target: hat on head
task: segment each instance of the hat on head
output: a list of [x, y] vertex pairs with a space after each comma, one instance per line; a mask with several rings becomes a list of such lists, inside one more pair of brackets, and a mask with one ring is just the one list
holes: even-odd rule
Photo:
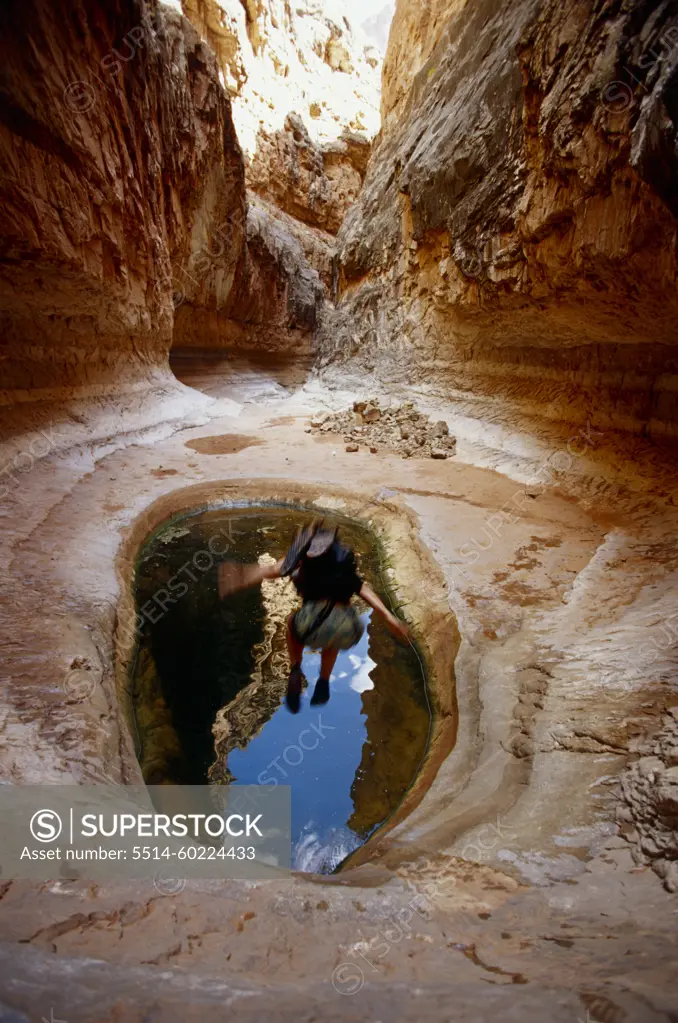
[[324, 554], [330, 549], [336, 538], [337, 530], [319, 529], [314, 536], [305, 555], [310, 558], [318, 557]]
[[[281, 576], [285, 577], [290, 575], [299, 564], [302, 558], [308, 554], [311, 545], [318, 533], [329, 532], [323, 529], [324, 518], [316, 518], [307, 526], [298, 530], [293, 542], [284, 559], [281, 568]], [[331, 545], [331, 540], [329, 544], [312, 556], [317, 556]]]

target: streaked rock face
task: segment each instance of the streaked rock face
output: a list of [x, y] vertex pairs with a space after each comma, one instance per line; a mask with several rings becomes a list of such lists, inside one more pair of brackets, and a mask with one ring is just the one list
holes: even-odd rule
[[[250, 204], [244, 227], [220, 213], [212, 222], [202, 245], [194, 249], [179, 280], [182, 290], [174, 293], [175, 317], [173, 347], [200, 347], [243, 351], [256, 350], [285, 354], [308, 355], [312, 348], [312, 339], [324, 298], [324, 289], [318, 272], [310, 265], [303, 246], [275, 208]], [[232, 269], [233, 252], [241, 250], [237, 268]]]
[[321, 146], [314, 143], [303, 121], [294, 113], [286, 118], [284, 128], [271, 136], [261, 134], [258, 151], [251, 160], [248, 172], [248, 184], [257, 195], [274, 203], [284, 211], [307, 225], [322, 229], [333, 235], [337, 233], [349, 208], [357, 199], [361, 189], [370, 152], [370, 145], [364, 136], [344, 132], [340, 138]]
[[325, 359], [396, 384], [414, 383], [427, 392], [458, 400], [461, 409], [484, 418], [521, 414], [661, 434], [673, 431], [678, 353], [673, 342], [678, 324], [676, 289], [676, 203], [668, 183], [676, 177], [675, 69], [678, 64], [678, 20], [668, 7], [650, 11], [640, 6], [525, 0], [517, 4], [440, 2], [425, 5], [399, 0], [385, 65], [384, 134], [372, 156], [360, 201], [350, 210], [339, 236], [342, 302], [325, 347]]
[[[674, 894], [678, 886], [677, 543], [675, 462], [642, 438], [618, 438], [607, 425], [660, 436], [675, 423], [675, 45], [674, 3], [599, 0], [400, 0], [385, 73], [384, 128], [365, 176], [364, 148], [340, 160], [336, 187], [333, 138], [352, 147], [341, 118], [316, 137], [312, 110], [283, 97], [284, 73], [252, 100], [253, 160], [244, 168], [222, 84], [240, 100], [252, 86], [242, 47], [268, 61], [275, 9], [308, 28], [304, 1], [191, 0], [210, 33], [149, 0], [6, 0], [0, 8], [0, 192], [2, 339], [0, 433], [13, 436], [1, 464], [0, 781], [7, 783], [140, 779], [135, 737], [123, 718], [135, 622], [131, 582], [139, 545], [160, 524], [191, 507], [242, 500], [286, 501], [384, 523], [403, 591], [401, 609], [431, 645], [438, 731], [407, 814], [352, 872], [323, 886], [300, 877], [173, 887], [122, 879], [100, 887], [63, 875], [45, 884], [1, 880], [0, 1017], [17, 1019], [222, 1021], [232, 1005], [244, 1021], [444, 1020], [655, 1020], [675, 1018], [675, 908], [654, 873], [635, 869], [622, 834]], [[446, 399], [445, 418], [468, 412], [475, 445], [461, 435], [457, 460], [394, 460], [388, 452], [362, 456], [302, 432], [301, 401], [336, 409], [337, 396], [316, 380], [305, 396], [273, 375], [195, 368], [182, 389], [189, 414], [177, 410], [164, 367], [170, 344], [305, 349], [319, 308], [319, 282], [342, 291], [339, 314], [322, 336], [324, 358], [351, 399], [406, 389]], [[142, 757], [144, 770], [164, 774], [177, 742], [148, 657], [139, 678], [157, 735]], [[252, 708], [237, 707], [215, 736], [222, 748], [255, 729], [269, 706], [271, 673], [263, 660]], [[333, 84], [350, 80], [341, 37], [327, 30], [318, 60]], [[334, 280], [332, 232], [356, 189], [355, 171], [367, 183], [340, 234], [341, 280]], [[212, 422], [196, 421], [189, 401], [236, 395]], [[82, 413], [102, 391], [114, 392], [94, 432]], [[356, 823], [372, 815], [372, 792], [355, 785]], [[375, 772], [385, 787], [404, 767], [387, 756]], [[394, 721], [387, 688], [373, 741]], [[544, 426], [576, 420], [552, 445], [543, 443]], [[311, 142], [284, 125], [293, 109], [302, 117]], [[268, 638], [283, 627], [284, 609], [270, 606]], [[226, 7], [241, 19], [244, 34], [227, 31]], [[66, 414], [39, 400], [64, 396]], [[143, 385], [161, 382], [163, 402]]]
[[[175, 279], [217, 209], [226, 211], [236, 228], [245, 224], [244, 170], [226, 96], [219, 84], [214, 58], [191, 25], [177, 12], [143, 0], [119, 0], [103, 5], [92, 0], [78, 0], [67, 9], [30, 1], [4, 5], [2, 13], [2, 92], [4, 109], [1, 148], [2, 165], [2, 296], [4, 337], [3, 386], [13, 396], [59, 397], [85, 387], [90, 395], [152, 377], [164, 368], [173, 330], [173, 292], [180, 286]], [[231, 280], [243, 249], [243, 232], [239, 231], [227, 258]]]
[[[1, 232], [4, 353], [2, 383], [8, 399], [63, 400], [74, 395], [89, 397], [152, 383], [169, 384], [167, 357], [170, 348], [192, 345], [308, 351], [324, 291], [297, 238], [263, 210], [247, 215], [244, 162], [214, 54], [184, 16], [151, 0], [121, 0], [104, 6], [93, 0], [80, 0], [65, 18], [52, 5], [12, 2], [2, 10], [4, 123], [0, 148], [3, 170]], [[325, 254], [318, 263], [327, 272]]]
[[465, 0], [427, 0], [423, 4], [409, 3], [397, 3], [393, 21], [391, 25], [389, 44], [383, 68], [381, 106], [382, 128], [386, 133], [396, 127], [406, 105], [413, 79], [419, 72], [439, 42], [444, 28], [453, 13], [463, 8]]

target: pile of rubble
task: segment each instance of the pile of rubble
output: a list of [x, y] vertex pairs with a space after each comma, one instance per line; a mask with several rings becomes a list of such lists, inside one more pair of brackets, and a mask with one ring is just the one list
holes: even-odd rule
[[672, 893], [678, 892], [678, 705], [672, 707], [661, 731], [640, 748], [641, 757], [633, 763], [622, 777], [622, 791], [625, 802], [618, 808], [617, 817], [622, 835], [634, 845], [633, 854], [637, 863], [648, 863], [663, 880], [665, 888]]
[[399, 406], [381, 407], [377, 400], [355, 401], [352, 410], [314, 415], [306, 432], [336, 433], [343, 434], [346, 452], [358, 452], [364, 445], [374, 454], [381, 448], [395, 450], [401, 453], [403, 457], [430, 457], [436, 459], [445, 459], [455, 454], [456, 439], [450, 435], [447, 423], [442, 420], [434, 422], [419, 412], [410, 401]]

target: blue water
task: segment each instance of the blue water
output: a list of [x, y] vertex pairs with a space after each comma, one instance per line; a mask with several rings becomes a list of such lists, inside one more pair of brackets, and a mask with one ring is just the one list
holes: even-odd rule
[[[256, 650], [263, 637], [266, 614], [259, 589], [242, 592], [221, 603], [217, 597], [216, 564], [195, 572], [186, 593], [144, 625], [135, 678], [137, 750], [147, 783], [197, 785], [234, 779], [239, 784], [286, 784], [292, 789], [292, 866], [302, 871], [329, 872], [360, 845], [396, 808], [415, 777], [426, 748], [430, 720], [422, 664], [414, 646], [393, 639], [379, 615], [366, 608], [361, 617], [367, 628], [356, 647], [339, 655], [332, 675], [330, 701], [321, 707], [309, 705], [320, 667], [320, 654], [305, 650], [302, 669], [309, 683], [303, 690], [300, 714], [293, 715], [275, 694], [285, 682], [287, 665], [283, 628], [275, 633], [276, 670], [266, 661], [264, 678], [276, 689], [253, 691], [251, 707], [239, 705], [235, 723], [236, 748], [229, 742], [215, 751], [213, 726], [218, 715], [251, 686]], [[172, 581], [187, 575], [182, 567], [195, 555], [202, 566], [212, 537], [235, 537], [227, 556], [250, 564], [263, 554], [282, 558], [299, 525], [308, 521], [308, 515], [292, 509], [268, 508], [196, 514], [154, 538], [143, 548], [137, 571], [137, 605], [154, 608]], [[367, 529], [340, 519], [341, 536], [357, 553], [361, 573], [388, 604], [376, 543]]]
[[[245, 750], [233, 749], [228, 758], [229, 767], [239, 784], [283, 784], [292, 786], [292, 864], [297, 870], [320, 871], [331, 869], [364, 840], [345, 824], [354, 811], [351, 789], [362, 760], [364, 745], [370, 743], [366, 725], [367, 716], [363, 707], [363, 694], [375, 688], [370, 674], [376, 666], [368, 653], [369, 637], [367, 628], [359, 644], [350, 651], [340, 653], [332, 677], [330, 702], [321, 707], [310, 707], [310, 699], [320, 666], [320, 655], [306, 650], [301, 668], [310, 682], [302, 697], [302, 711], [293, 716], [282, 703], [259, 734], [252, 739]], [[364, 624], [369, 625], [371, 611], [361, 615]]]

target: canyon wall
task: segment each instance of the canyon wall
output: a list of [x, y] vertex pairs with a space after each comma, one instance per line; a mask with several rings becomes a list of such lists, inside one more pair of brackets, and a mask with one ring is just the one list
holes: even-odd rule
[[[216, 218], [204, 243], [193, 252], [177, 282], [180, 287], [173, 295], [176, 308], [173, 346], [248, 352], [264, 352], [305, 357], [313, 352], [313, 336], [324, 301], [324, 289], [318, 272], [309, 263], [303, 248], [295, 236], [269, 207], [249, 204], [244, 228], [236, 227], [221, 215]], [[241, 259], [234, 277], [229, 271], [230, 254], [238, 248], [231, 240], [239, 235], [243, 238]]]
[[[336, 236], [347, 212], [361, 191], [374, 136], [379, 128], [379, 92], [382, 54], [343, 14], [341, 3], [300, 0], [293, 6], [283, 0], [183, 0], [180, 7], [216, 55], [221, 80], [231, 97], [234, 123], [244, 156], [249, 214], [246, 225], [248, 256], [230, 308], [209, 292], [218, 287], [209, 253], [221, 247], [211, 237], [198, 254], [204, 270], [187, 268], [191, 279], [183, 279], [190, 297], [211, 306], [212, 314], [204, 325], [190, 307], [178, 314], [175, 346], [234, 347], [300, 354], [311, 352], [311, 335], [319, 323], [326, 298], [332, 293]], [[209, 280], [198, 289], [206, 268]], [[268, 309], [273, 299], [277, 316]]]
[[[118, 0], [105, 6], [94, 0], [77, 0], [65, 13], [39, 0], [9, 0], [0, 13], [1, 95], [0, 132], [0, 278], [3, 429], [10, 433], [35, 420], [35, 401], [50, 402], [176, 385], [168, 370], [167, 356], [172, 343], [309, 351], [324, 288], [299, 241], [263, 209], [247, 212], [244, 161], [214, 53], [180, 11], [151, 0]], [[325, 276], [329, 281], [329, 257], [322, 248]]]
[[[0, 284], [2, 289], [3, 361], [2, 384], [7, 401], [61, 397], [75, 392], [94, 394], [162, 376], [173, 331], [172, 280], [217, 211], [226, 211], [236, 226], [245, 223], [244, 167], [226, 96], [220, 85], [213, 56], [187, 21], [179, 13], [145, 0], [119, 0], [103, 5], [93, 0], [77, 0], [65, 10], [34, 0], [10, 0], [1, 11], [2, 99], [0, 158], [2, 165]], [[227, 254], [231, 275], [241, 258], [242, 230]]]
[[315, 143], [333, 142], [346, 129], [373, 137], [379, 129], [379, 102], [381, 55], [356, 24], [346, 18], [341, 0], [295, 0], [295, 4], [280, 0], [181, 0], [182, 9], [215, 52], [224, 84], [234, 102], [234, 119], [241, 144], [247, 156], [256, 157], [258, 148], [277, 131], [283, 130], [287, 115], [293, 112], [307, 124]]
[[104, 392], [165, 379], [170, 345], [307, 354], [319, 346], [321, 367], [394, 388], [411, 385], [484, 421], [530, 416], [661, 434], [673, 433], [676, 407], [676, 142], [678, 15], [667, 5], [521, 0], [507, 12], [498, 0], [399, 1], [384, 67], [381, 130], [375, 140], [380, 54], [338, 10], [303, 0], [293, 9], [281, 0], [183, 0], [184, 13], [151, 0], [117, 0], [103, 11], [94, 0], [77, 0], [64, 18], [37, 0], [11, 0], [2, 10], [1, 220], [2, 382], [5, 403]]
[[399, 0], [384, 68], [383, 130], [376, 144], [359, 201], [349, 211], [339, 236], [340, 304], [322, 339], [322, 365], [394, 388], [414, 384], [423, 394], [454, 402], [459, 412], [486, 420], [529, 419], [582, 422], [661, 436], [675, 431], [678, 373], [676, 265], [676, 119], [678, 115], [678, 14], [674, 4], [539, 0], [522, 0], [510, 6], [497, 1]]

